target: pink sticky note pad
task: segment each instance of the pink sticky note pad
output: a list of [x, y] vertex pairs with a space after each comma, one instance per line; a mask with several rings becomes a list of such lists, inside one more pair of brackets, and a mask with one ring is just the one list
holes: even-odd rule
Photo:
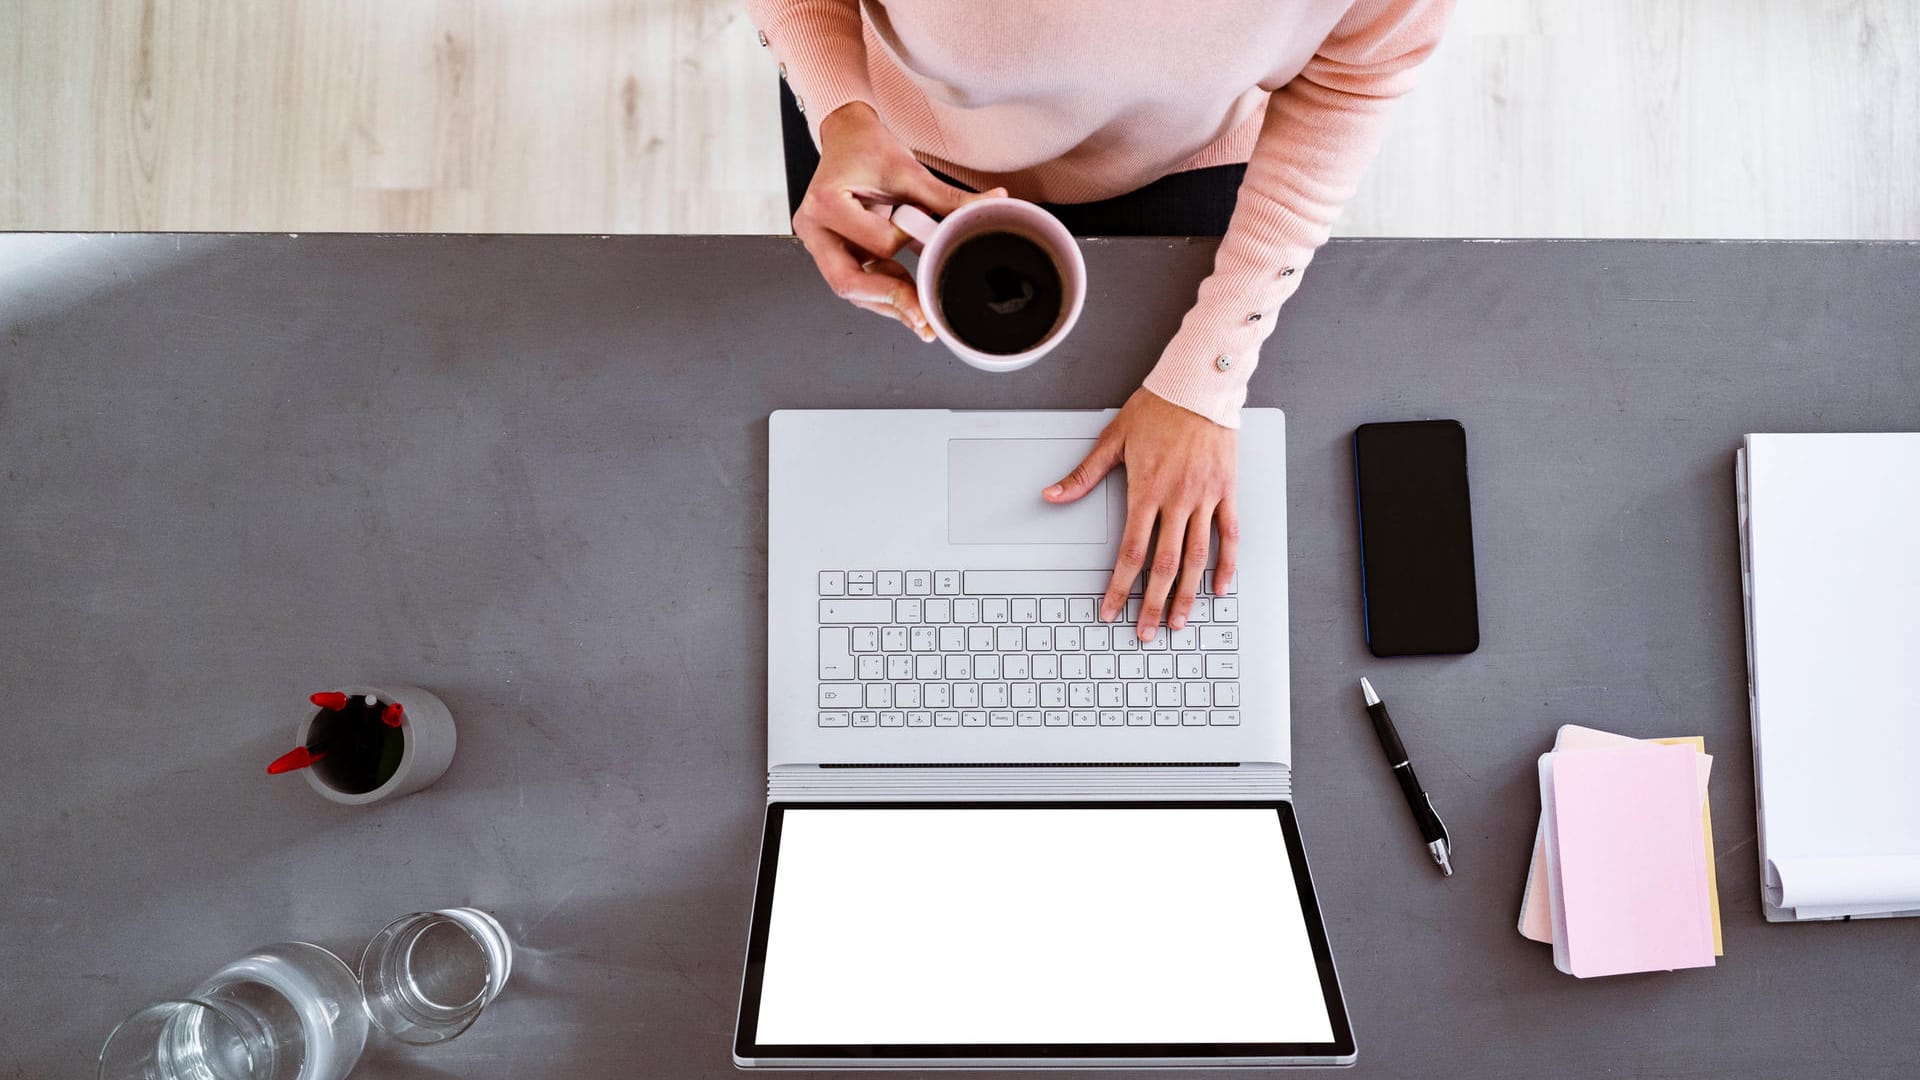
[[1581, 977], [1711, 966], [1714, 962], [1695, 749], [1684, 745], [1642, 745], [1637, 747], [1550, 755], [1545, 763], [1551, 776], [1555, 917], [1564, 924], [1564, 970]]

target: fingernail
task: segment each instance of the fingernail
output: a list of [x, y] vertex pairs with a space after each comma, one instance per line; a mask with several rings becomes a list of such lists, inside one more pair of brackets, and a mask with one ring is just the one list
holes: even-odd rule
[[1156, 626], [1150, 625], [1139, 632], [1138, 636], [1143, 641], [1152, 641], [1156, 633]]
[[1170, 630], [1177, 631], [1183, 628], [1185, 624], [1185, 617], [1176, 617], [1170, 621], [1169, 626]]
[[1062, 484], [1057, 483], [1046, 489], [1046, 494], [1050, 496], [1058, 496], [1064, 493], [1064, 488]]
[[1112, 621], [1112, 616], [1109, 609], [1103, 604], [1099, 611], [1099, 621], [1104, 622], [1108, 622]]

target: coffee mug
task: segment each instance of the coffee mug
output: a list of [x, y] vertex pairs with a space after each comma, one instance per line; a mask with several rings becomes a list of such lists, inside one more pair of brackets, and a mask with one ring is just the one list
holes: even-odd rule
[[1004, 196], [972, 201], [937, 222], [920, 208], [904, 204], [892, 207], [889, 220], [921, 245], [917, 276], [918, 300], [937, 338], [968, 365], [989, 372], [1013, 372], [1034, 363], [1063, 341], [1078, 319], [1085, 300], [1086, 276], [1082, 255], [1070, 232], [1055, 217], [1033, 203]]

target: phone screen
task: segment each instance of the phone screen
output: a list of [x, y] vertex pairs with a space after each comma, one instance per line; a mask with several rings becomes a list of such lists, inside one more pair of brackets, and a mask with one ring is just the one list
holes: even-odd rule
[[1464, 427], [1455, 420], [1363, 424], [1355, 432], [1354, 443], [1365, 632], [1370, 651], [1377, 656], [1468, 653], [1478, 648], [1479, 631]]

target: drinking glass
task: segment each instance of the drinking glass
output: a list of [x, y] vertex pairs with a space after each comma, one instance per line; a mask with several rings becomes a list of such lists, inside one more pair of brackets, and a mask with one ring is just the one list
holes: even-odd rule
[[143, 1008], [116, 1028], [103, 1047], [99, 1058], [100, 1080], [342, 1080], [359, 1060], [368, 1034], [368, 1020], [360, 1004], [360, 989], [352, 971], [336, 955], [314, 944], [291, 942], [262, 947], [220, 969], [183, 1000], [165, 1001]]
[[448, 1041], [466, 1030], [503, 988], [512, 966], [512, 946], [502, 926], [492, 915], [472, 907], [407, 914], [391, 923], [370, 941], [360, 959], [359, 977], [367, 1015], [382, 1031], [405, 1043], [425, 1045]]

